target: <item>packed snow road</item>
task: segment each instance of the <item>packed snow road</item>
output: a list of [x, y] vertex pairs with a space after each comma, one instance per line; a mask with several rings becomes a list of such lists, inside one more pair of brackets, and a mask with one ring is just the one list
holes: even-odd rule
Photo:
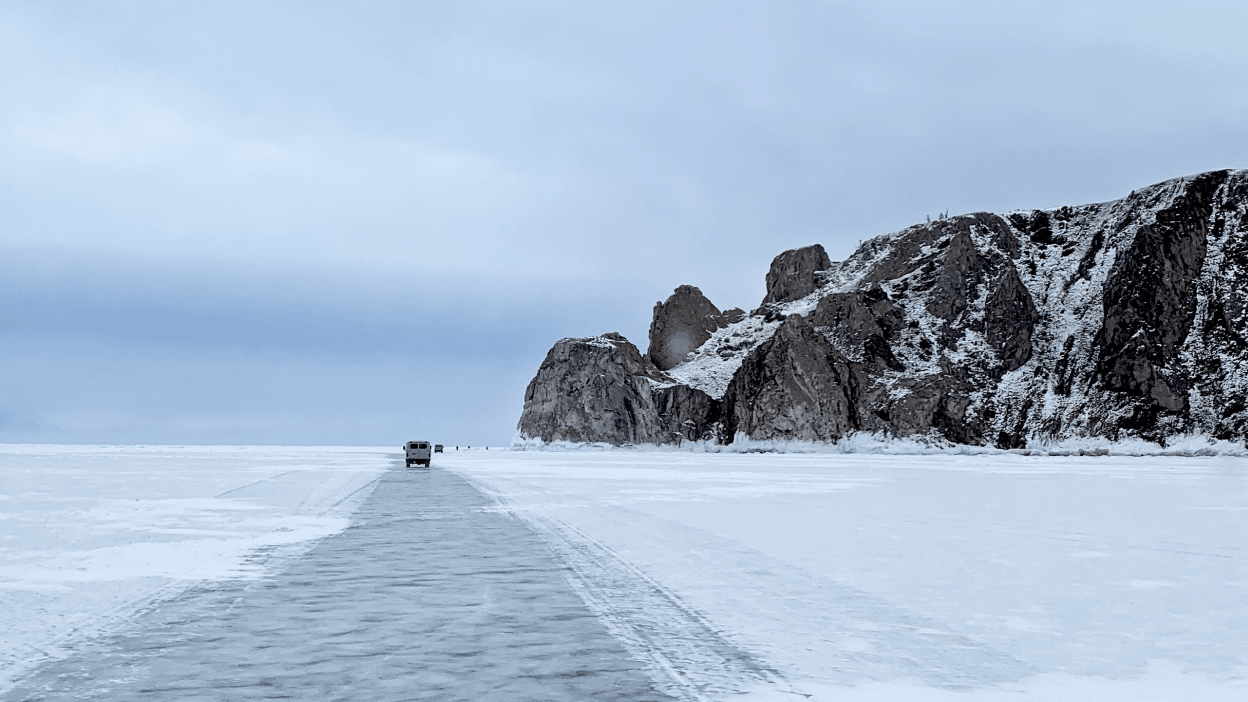
[[1, 699], [456, 699], [905, 700], [910, 701], [1243, 700], [1248, 693], [1248, 460], [1232, 458], [821, 455], [471, 451], [435, 456], [433, 470], [404, 470], [391, 449], [0, 447], [0, 605], [12, 626], [0, 629], [0, 665], [15, 685]]

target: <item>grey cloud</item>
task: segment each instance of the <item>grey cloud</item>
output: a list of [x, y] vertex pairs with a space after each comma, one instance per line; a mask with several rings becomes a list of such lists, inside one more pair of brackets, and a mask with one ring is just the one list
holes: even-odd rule
[[[858, 241], [941, 212], [992, 211], [1106, 200], [1170, 176], [1248, 163], [1248, 50], [1241, 38], [1248, 12], [1242, 3], [1205, 1], [1172, 7], [1141, 2], [979, 2], [403, 3], [399, 2], [7, 3], [0, 11], [0, 87], [9, 98], [0, 107], [0, 254], [46, 273], [42, 283], [14, 268], [8, 289], [31, 310], [73, 309], [45, 283], [58, 280], [108, 313], [153, 326], [164, 323], [143, 295], [178, 301], [191, 320], [323, 319], [316, 332], [286, 337], [290, 353], [369, 354], [349, 339], [382, 337], [387, 314], [418, 314], [449, 347], [517, 377], [532, 373], [533, 353], [560, 335], [617, 331], [644, 340], [649, 307], [680, 283], [696, 284], [720, 307], [756, 305], [770, 258], [786, 248], [820, 242], [834, 258], [846, 257]], [[101, 271], [140, 280], [127, 288]], [[83, 330], [90, 339], [111, 339], [104, 329]], [[518, 337], [524, 352], [498, 352]], [[196, 283], [217, 276], [229, 286]]]

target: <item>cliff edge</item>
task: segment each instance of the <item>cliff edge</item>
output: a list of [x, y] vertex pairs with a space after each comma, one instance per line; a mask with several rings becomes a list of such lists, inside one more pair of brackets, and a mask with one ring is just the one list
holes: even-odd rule
[[862, 431], [1008, 448], [1024, 447], [1029, 441], [1090, 437], [1157, 441], [1193, 432], [1243, 443], [1248, 426], [1248, 170], [1222, 170], [1166, 181], [1112, 202], [997, 214], [977, 213], [940, 219], [867, 241], [846, 261], [832, 262], [820, 245], [782, 252], [766, 276], [767, 293], [757, 310], [720, 312], [696, 287], [682, 286], [656, 307], [646, 355], [618, 334], [558, 341], [529, 386], [519, 427], [520, 437], [585, 442], [674, 444], [687, 440], [729, 442], [740, 433], [753, 439], [831, 441]]

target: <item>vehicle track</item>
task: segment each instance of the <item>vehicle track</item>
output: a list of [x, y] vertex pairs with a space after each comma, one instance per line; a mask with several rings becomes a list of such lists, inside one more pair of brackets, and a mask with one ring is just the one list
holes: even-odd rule
[[455, 474], [437, 469], [404, 469], [400, 465], [382, 476], [346, 531], [325, 539], [280, 572], [262, 581], [227, 581], [201, 585], [151, 608], [114, 633], [79, 645], [70, 656], [38, 668], [0, 698], [11, 702], [77, 700], [165, 700], [181, 702], [284, 698], [318, 700], [432, 700], [490, 702], [607, 700], [661, 702], [672, 698], [653, 684], [643, 662], [635, 659], [569, 585], [568, 569], [527, 524], [499, 513], [488, 498]]
[[703, 701], [739, 695], [762, 687], [800, 699], [807, 696], [795, 691], [778, 671], [748, 653], [719, 631], [713, 623], [673, 592], [603, 543], [562, 520], [551, 515], [512, 511], [505, 497], [485, 484], [473, 481], [479, 490], [492, 496], [502, 512], [524, 520], [538, 532], [569, 567], [568, 579], [590, 608], [603, 620], [613, 635], [626, 644], [633, 655], [646, 661], [648, 670], [664, 691], [679, 699]]

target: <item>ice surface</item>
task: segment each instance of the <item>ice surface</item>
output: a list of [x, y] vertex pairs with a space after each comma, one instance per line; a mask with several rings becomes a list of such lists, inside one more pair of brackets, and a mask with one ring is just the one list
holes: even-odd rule
[[4, 613], [0, 634], [0, 691], [29, 666], [64, 655], [68, 647], [125, 621], [140, 609], [201, 582], [262, 577], [321, 538], [345, 529], [349, 517], [386, 465], [377, 461], [383, 450], [350, 448], [37, 446], [0, 445], [0, 612]]
[[[397, 482], [351, 513], [395, 452], [387, 449], [6, 447], [0, 454], [4, 675], [40, 668], [19, 690], [22, 699], [108, 698], [110, 688], [178, 699], [233, 699], [285, 690], [308, 699], [471, 698], [488, 677], [536, 691], [534, 674], [572, 691], [581, 678], [602, 700], [625, 688], [639, 700], [653, 693], [629, 675], [646, 673], [657, 689], [683, 700], [987, 700], [1248, 700], [1248, 459], [1235, 456], [1029, 456], [1007, 453], [914, 455], [837, 453], [553, 452], [475, 451], [435, 455], [433, 472], [395, 471], [406, 481], [448, 470], [466, 477], [485, 494], [430, 485], [426, 504], [387, 503], [407, 482]], [[567, 678], [558, 666], [583, 653], [594, 663]], [[461, 673], [429, 677], [434, 665]], [[214, 697], [214, 683], [240, 685]], [[506, 643], [534, 633], [523, 647]]]
[[[961, 456], [714, 454], [613, 451], [598, 453], [509, 452], [450, 457], [443, 463], [468, 476], [541, 531], [575, 567], [584, 596], [640, 656], [672, 666], [697, 689], [750, 692], [760, 698], [811, 694], [815, 700], [1155, 700], [1248, 699], [1248, 460], [1234, 457], [1061, 457], [1002, 454]], [[712, 646], [690, 647], [690, 632], [711, 631], [718, 646], [746, 653], [750, 665], [736, 668]]]
[[488, 499], [457, 475], [435, 468], [405, 470], [398, 453], [379, 459], [396, 468], [382, 476], [366, 502], [354, 513], [352, 528], [323, 540], [280, 572], [263, 579], [207, 582], [153, 608], [61, 660], [43, 666], [0, 699], [8, 701], [143, 700], [175, 702], [264, 699], [378, 702], [427, 699], [442, 702], [586, 702], [661, 702], [669, 700], [568, 584], [565, 567], [526, 524], [499, 513]]

